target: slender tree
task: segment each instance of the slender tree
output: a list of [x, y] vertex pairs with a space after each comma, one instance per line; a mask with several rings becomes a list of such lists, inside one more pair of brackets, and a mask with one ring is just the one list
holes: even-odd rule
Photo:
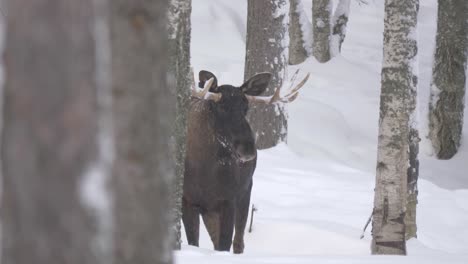
[[331, 58], [330, 48], [331, 26], [330, 22], [331, 18], [332, 8], [332, 2], [329, 0], [313, 0], [312, 11], [312, 27], [313, 33], [312, 54], [318, 61], [323, 63], [329, 61]]
[[411, 127], [410, 122], [414, 116], [414, 112], [417, 78], [413, 68], [417, 53], [417, 44], [414, 35], [417, 19], [419, 0], [400, 1], [396, 0], [385, 0], [384, 36], [384, 54], [382, 70], [381, 92], [377, 168], [372, 229], [373, 240], [371, 249], [373, 254], [406, 254], [405, 227], [405, 211], [407, 200], [407, 190], [408, 170], [410, 159], [410, 136]]
[[289, 36], [290, 40], [289, 49], [289, 65], [295, 65], [303, 62], [308, 58], [308, 53], [305, 47], [304, 31], [303, 25], [305, 18], [303, 13], [301, 0], [290, 0], [289, 25]]
[[436, 45], [432, 75], [431, 92], [429, 110], [429, 137], [436, 155], [440, 159], [450, 159], [456, 154], [461, 143], [461, 139], [463, 123], [464, 101], [465, 96], [468, 34], [468, 1], [464, 0], [438, 0], [438, 15], [437, 26]]
[[169, 8], [169, 43], [170, 65], [170, 71], [172, 79], [171, 88], [176, 95], [177, 100], [176, 107], [176, 120], [174, 124], [175, 157], [176, 165], [175, 170], [176, 176], [174, 184], [173, 197], [173, 216], [174, 248], [180, 250], [181, 242], [181, 213], [183, 189], [183, 181], [185, 165], [186, 140], [187, 128], [187, 114], [190, 95], [190, 88], [192, 80], [192, 74], [190, 68], [190, 47], [191, 25], [190, 14], [191, 16], [191, 0], [171, 0]]
[[[246, 53], [244, 79], [248, 79], [257, 73], [264, 72], [271, 72], [273, 76], [265, 95], [272, 95], [275, 89], [283, 84], [288, 57], [288, 32], [287, 28], [288, 18], [288, 1], [284, 0], [268, 1], [248, 0], [247, 35]], [[279, 142], [286, 140], [287, 132], [287, 118], [284, 107], [280, 105], [252, 105], [248, 118], [253, 130], [256, 135], [257, 148], [262, 149], [268, 148], [274, 146]]]
[[137, 1], [115, 0], [110, 2], [111, 9], [110, 18], [112, 57], [112, 90], [114, 97], [113, 107], [116, 154], [113, 170], [112, 187], [114, 191], [114, 214], [115, 224], [114, 240], [115, 247], [114, 262], [123, 264], [136, 263], [172, 263], [170, 228], [171, 219], [170, 201], [174, 171], [174, 161], [170, 144], [176, 101], [167, 84], [166, 76], [168, 71], [167, 44], [167, 0], [149, 1]]
[[95, 79], [95, 44], [93, 36], [93, 4], [91, 0], [74, 1], [70, 0], [7, 0], [8, 8], [5, 49], [6, 81], [4, 89], [3, 128], [1, 149], [3, 185], [1, 202], [2, 242], [2, 253], [1, 260], [3, 264], [104, 263], [95, 241], [98, 224], [92, 212], [85, 201], [82, 185], [98, 155], [97, 143], [98, 125], [98, 103]]
[[330, 41], [332, 57], [339, 54], [346, 35], [346, 28], [349, 16], [350, 4], [351, 0], [339, 0], [338, 4], [334, 12], [332, 22], [331, 43]]

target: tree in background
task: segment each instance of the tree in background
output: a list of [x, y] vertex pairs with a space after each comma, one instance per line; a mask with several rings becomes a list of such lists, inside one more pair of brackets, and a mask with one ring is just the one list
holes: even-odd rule
[[304, 38], [304, 29], [302, 24], [308, 22], [303, 13], [301, 1], [299, 0], [290, 0], [289, 25], [289, 36], [290, 40], [289, 47], [289, 64], [294, 65], [299, 64], [303, 62], [307, 59], [308, 55], [307, 49], [305, 47], [306, 41]]
[[429, 108], [429, 137], [436, 155], [440, 159], [450, 159], [457, 153], [460, 143], [462, 133], [466, 77], [467, 52], [468, 38], [468, 1], [464, 0], [438, 0], [438, 13], [436, 43], [432, 75], [431, 92]]
[[402, 1], [396, 0], [385, 0], [384, 38], [384, 53], [382, 71], [378, 146], [377, 169], [372, 228], [372, 254], [397, 254], [406, 255], [405, 226], [405, 210], [407, 201], [408, 177], [408, 171], [410, 160], [410, 150], [411, 127], [410, 123], [413, 119], [415, 109], [417, 80], [413, 67], [415, 63], [417, 52], [417, 44], [414, 34], [416, 28], [419, 2], [415, 0]]
[[136, 263], [150, 263], [155, 264], [172, 262], [170, 230], [171, 217], [170, 202], [174, 171], [174, 161], [170, 144], [176, 102], [173, 93], [169, 88], [166, 80], [168, 60], [167, 55], [167, 13], [168, 1], [163, 0], [153, 1], [138, 1], [114, 0], [110, 3], [110, 16], [112, 63], [112, 90], [114, 98], [113, 112], [116, 149], [115, 160], [113, 169], [112, 188], [114, 192], [114, 239], [115, 247], [114, 262], [123, 264]]
[[312, 54], [319, 62], [323, 63], [328, 61], [331, 59], [330, 46], [331, 26], [330, 22], [332, 9], [332, 2], [329, 0], [313, 0], [312, 11], [312, 29], [313, 33]]
[[190, 69], [190, 63], [191, 15], [191, 0], [171, 0], [169, 8], [169, 35], [170, 73], [174, 82], [170, 85], [177, 99], [176, 108], [176, 120], [174, 124], [173, 133], [175, 144], [175, 172], [176, 174], [172, 199], [173, 199], [173, 223], [173, 231], [175, 235], [174, 248], [179, 250], [181, 246], [181, 213], [183, 189], [183, 181], [185, 165], [186, 140], [187, 128], [187, 114], [190, 97], [190, 88], [193, 74]]
[[[247, 33], [246, 53], [244, 77], [245, 80], [260, 72], [272, 72], [272, 80], [264, 95], [272, 95], [277, 87], [282, 86], [288, 59], [288, 49], [287, 45], [288, 31], [287, 27], [289, 8], [288, 1], [284, 0], [272, 1], [266, 1], [248, 0]], [[282, 141], [286, 141], [287, 131], [287, 117], [283, 105], [252, 105], [249, 114], [248, 119], [253, 131], [256, 135], [257, 148], [262, 149], [272, 147]]]
[[346, 28], [349, 16], [350, 4], [351, 0], [340, 0], [334, 12], [332, 22], [332, 28], [330, 44], [331, 48], [331, 57], [335, 56], [341, 52], [341, 48], [345, 38], [346, 32]]
[[88, 0], [79, 1], [69, 0], [7, 0], [8, 10], [5, 49], [6, 82], [4, 87], [3, 128], [1, 151], [3, 184], [1, 201], [2, 233], [2, 252], [1, 263], [6, 264], [31, 264], [70, 263], [83, 264], [105, 263], [96, 244], [97, 220], [87, 204], [82, 184], [86, 182], [90, 168], [98, 158], [98, 118], [101, 105], [97, 97], [98, 92], [95, 80], [96, 53], [93, 35], [93, 2]]

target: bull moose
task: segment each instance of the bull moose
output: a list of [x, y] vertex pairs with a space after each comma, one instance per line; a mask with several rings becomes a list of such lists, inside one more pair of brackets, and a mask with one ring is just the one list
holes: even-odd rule
[[[206, 71], [199, 71], [199, 86], [203, 90], [197, 89], [193, 84], [188, 119], [187, 147], [182, 205], [182, 217], [189, 245], [199, 246], [199, 215], [201, 214], [206, 227], [213, 243], [215, 250], [229, 251], [232, 244], [234, 253], [243, 253], [244, 247], [243, 237], [247, 220], [252, 186], [252, 177], [256, 167], [257, 153], [254, 136], [246, 117], [249, 107], [249, 103], [256, 103], [271, 104], [281, 102], [290, 102], [296, 98], [299, 90], [305, 83], [309, 75], [286, 95], [281, 97], [279, 87], [273, 96], [258, 96], [265, 91], [271, 79], [271, 73], [260, 73], [252, 77], [239, 87], [228, 85], [218, 86], [218, 81], [213, 73]], [[232, 240], [235, 226], [234, 243]]]

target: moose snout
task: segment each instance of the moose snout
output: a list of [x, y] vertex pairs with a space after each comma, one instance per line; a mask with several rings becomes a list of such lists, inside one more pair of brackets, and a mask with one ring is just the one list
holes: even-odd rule
[[255, 157], [256, 159], [256, 150], [253, 144], [237, 144], [235, 148], [238, 159], [242, 162], [247, 162], [253, 160]]

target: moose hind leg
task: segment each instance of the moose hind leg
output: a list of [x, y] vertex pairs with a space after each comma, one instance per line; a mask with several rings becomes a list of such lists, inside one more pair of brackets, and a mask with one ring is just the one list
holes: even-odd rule
[[212, 241], [215, 250], [219, 250], [219, 245], [220, 225], [220, 214], [216, 212], [205, 212], [207, 213], [202, 213], [202, 215], [203, 221]]
[[188, 244], [191, 245], [199, 247], [199, 211], [197, 207], [193, 205], [188, 202], [183, 197], [182, 202], [182, 218], [185, 229]]
[[251, 184], [248, 191], [241, 196], [236, 205], [235, 232], [234, 240], [233, 245], [233, 250], [235, 254], [239, 254], [243, 253], [244, 249], [244, 234], [248, 216], [252, 184]]
[[234, 216], [235, 212], [234, 205], [235, 201], [225, 201], [221, 207], [220, 214], [220, 220], [219, 251], [230, 251], [232, 243], [232, 239], [234, 227]]

